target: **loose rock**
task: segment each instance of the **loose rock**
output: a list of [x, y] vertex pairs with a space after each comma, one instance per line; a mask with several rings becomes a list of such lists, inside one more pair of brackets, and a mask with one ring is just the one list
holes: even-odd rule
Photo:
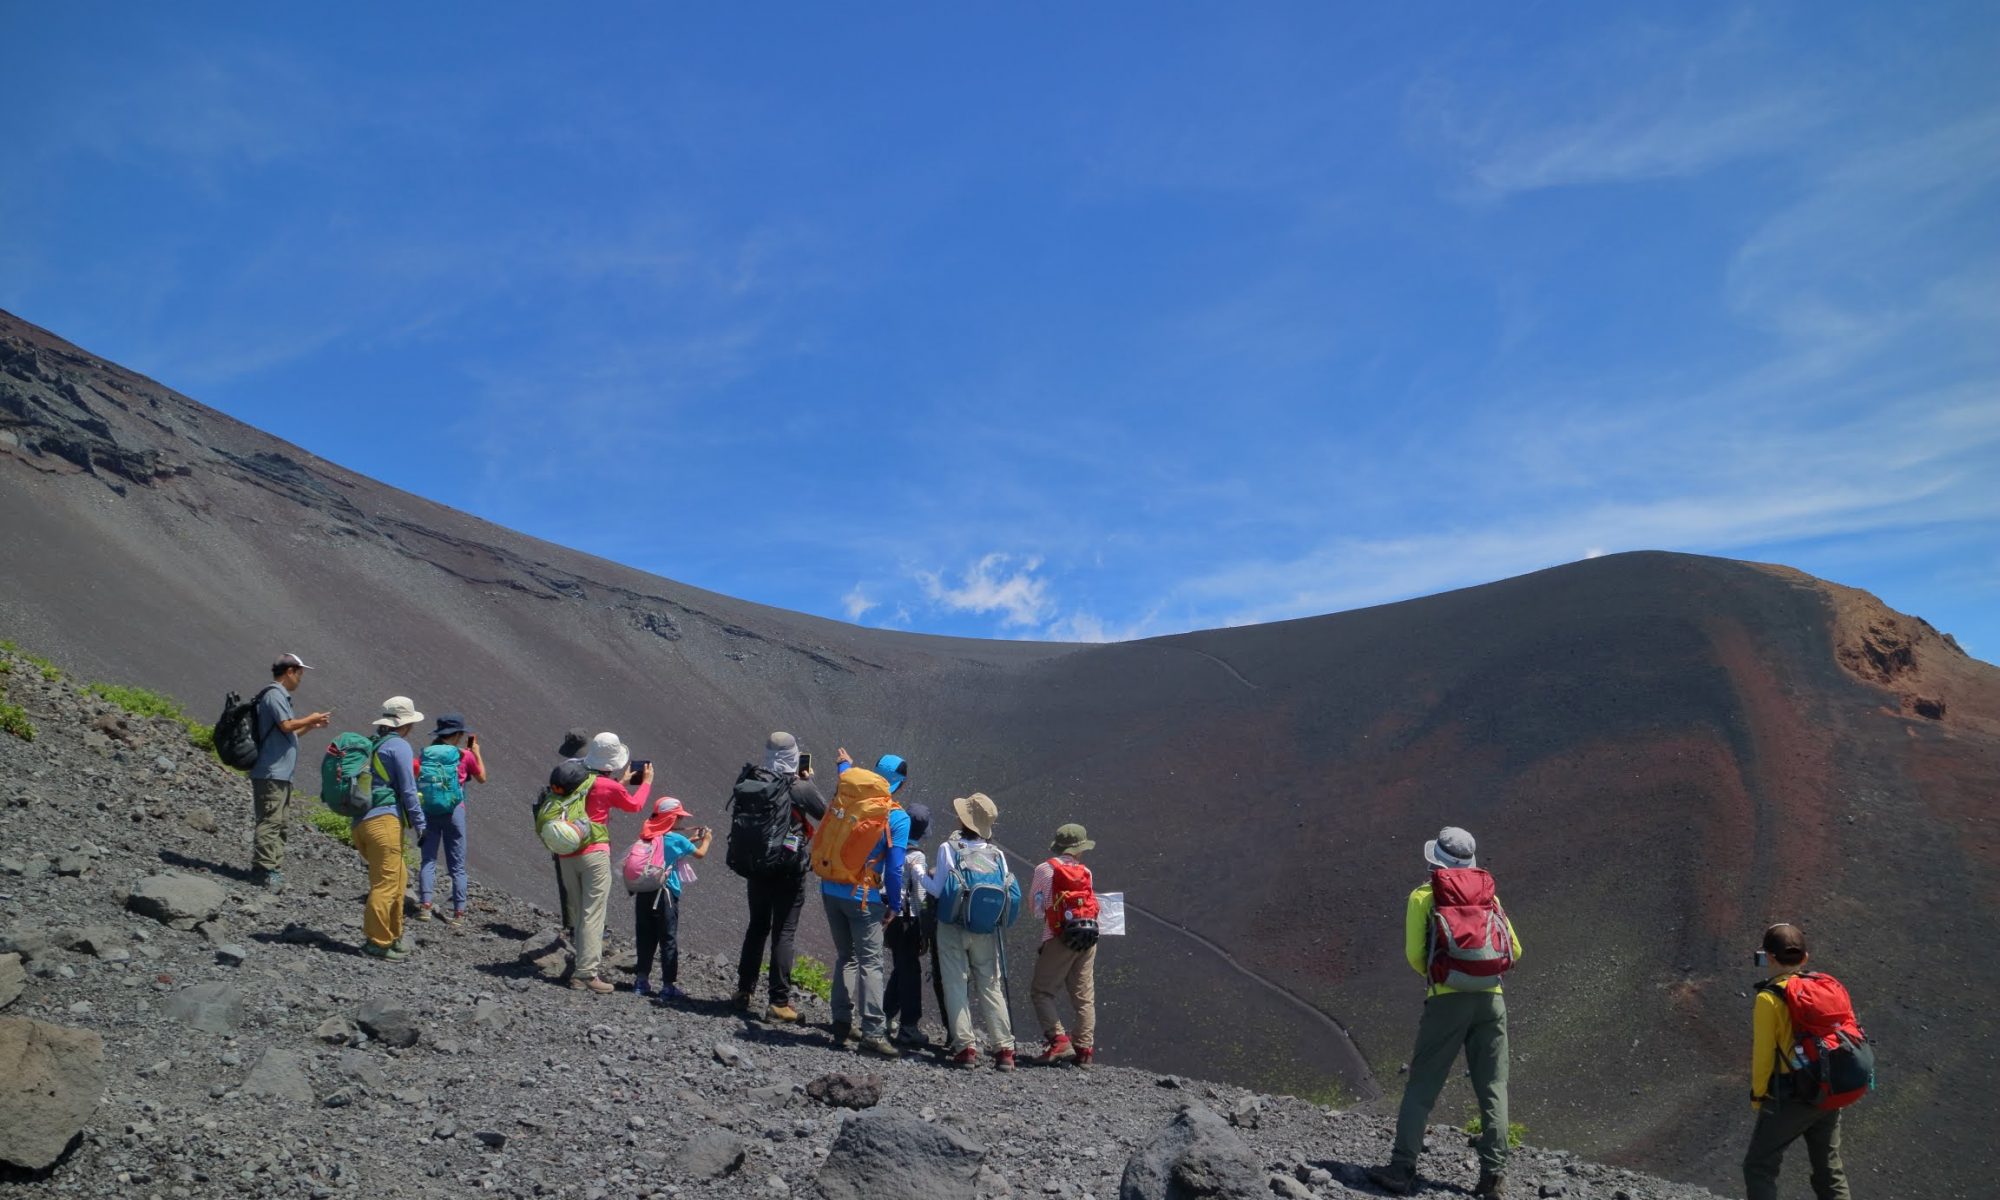
[[240, 1028], [244, 1013], [244, 1005], [240, 991], [230, 983], [212, 982], [193, 986], [171, 994], [164, 1005], [169, 1018], [205, 1032], [219, 1035], [232, 1034]]
[[206, 879], [169, 872], [147, 877], [135, 885], [127, 901], [127, 907], [136, 913], [175, 927], [191, 929], [197, 923], [214, 915], [226, 901], [226, 894], [220, 886]]
[[31, 1170], [44, 1170], [58, 1161], [77, 1137], [99, 1103], [104, 1088], [103, 1041], [98, 1034], [22, 1018], [0, 1018], [0, 1062], [9, 1065], [0, 1075], [0, 1160]]
[[939, 1197], [971, 1195], [988, 1151], [982, 1146], [941, 1125], [927, 1123], [913, 1115], [889, 1108], [852, 1115], [845, 1121], [815, 1179], [828, 1200], [935, 1200]]
[[828, 1106], [858, 1110], [871, 1108], [881, 1102], [884, 1082], [881, 1076], [872, 1074], [858, 1076], [845, 1073], [830, 1073], [810, 1081], [806, 1086], [806, 1094], [812, 1099]]
[[1219, 1200], [1258, 1200], [1270, 1192], [1266, 1176], [1239, 1135], [1213, 1111], [1191, 1104], [1161, 1133], [1128, 1160], [1119, 1189], [1120, 1200], [1191, 1200], [1194, 1196]]

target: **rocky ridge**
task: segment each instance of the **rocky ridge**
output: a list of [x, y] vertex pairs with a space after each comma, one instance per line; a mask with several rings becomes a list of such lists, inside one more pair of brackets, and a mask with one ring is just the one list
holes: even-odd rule
[[[292, 833], [287, 890], [273, 896], [244, 882], [249, 843], [247, 787], [189, 744], [178, 722], [138, 718], [15, 661], [0, 682], [35, 724], [35, 741], [0, 734], [0, 1048], [26, 1067], [0, 1081], [0, 1167], [32, 1194], [185, 1197], [237, 1194], [315, 1197], [468, 1194], [536, 1196], [1112, 1197], [1200, 1195], [1368, 1196], [1361, 1169], [1387, 1156], [1388, 1123], [1292, 1099], [1117, 1067], [952, 1071], [928, 1053], [886, 1063], [829, 1048], [823, 1005], [807, 1002], [807, 1028], [764, 1025], [728, 1010], [731, 967], [696, 955], [682, 969], [692, 1001], [669, 1007], [624, 992], [604, 998], [559, 987], [562, 958], [550, 912], [475, 882], [474, 915], [459, 924], [409, 922], [414, 957], [397, 965], [359, 957], [362, 869], [352, 849], [303, 824]], [[1695, 1200], [1710, 1193], [1530, 1147], [1515, 1158], [1514, 1195], [1601, 1200]], [[1433, 1194], [1460, 1194], [1477, 1174], [1462, 1132], [1439, 1125], [1425, 1166]]]

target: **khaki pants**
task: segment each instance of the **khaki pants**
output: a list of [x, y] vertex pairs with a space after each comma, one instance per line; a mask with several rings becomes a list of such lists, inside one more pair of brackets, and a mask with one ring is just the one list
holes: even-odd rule
[[560, 859], [560, 872], [568, 904], [565, 919], [572, 931], [575, 956], [575, 980], [588, 980], [598, 975], [601, 964], [611, 882], [610, 856], [608, 851], [589, 851]]
[[1748, 1200], [1779, 1200], [1778, 1182], [1784, 1151], [1793, 1141], [1804, 1138], [1809, 1156], [1811, 1185], [1817, 1200], [1848, 1200], [1850, 1195], [1840, 1151], [1839, 1110], [1827, 1111], [1797, 1100], [1767, 1100], [1761, 1109], [1743, 1165]]
[[969, 1003], [969, 991], [978, 998], [990, 1052], [1014, 1049], [1011, 1021], [1000, 963], [1001, 934], [974, 934], [957, 925], [941, 921], [937, 927], [935, 949], [944, 995], [944, 1016], [950, 1035], [950, 1052], [956, 1053], [974, 1045], [974, 1028]]
[[261, 872], [280, 870], [284, 862], [287, 832], [291, 821], [292, 782], [285, 780], [252, 780], [254, 813], [253, 866]]
[[1421, 1151], [1430, 1113], [1463, 1048], [1483, 1126], [1477, 1148], [1482, 1170], [1494, 1174], [1504, 1173], [1508, 1151], [1508, 1043], [1504, 997], [1496, 992], [1439, 994], [1426, 1000], [1398, 1117], [1392, 1162], [1415, 1169]]
[[1097, 945], [1081, 952], [1071, 950], [1057, 937], [1052, 937], [1041, 944], [1031, 984], [1031, 1000], [1045, 1040], [1051, 1041], [1066, 1034], [1055, 1005], [1058, 989], [1066, 990], [1076, 1011], [1076, 1026], [1071, 1036], [1074, 1046], [1083, 1049], [1093, 1048], [1096, 1018], [1094, 996], [1094, 965]]
[[387, 811], [356, 823], [352, 830], [353, 843], [368, 865], [369, 885], [364, 916], [364, 933], [369, 943], [386, 948], [400, 941], [403, 933], [403, 905], [406, 877], [403, 859], [403, 824], [397, 812]]

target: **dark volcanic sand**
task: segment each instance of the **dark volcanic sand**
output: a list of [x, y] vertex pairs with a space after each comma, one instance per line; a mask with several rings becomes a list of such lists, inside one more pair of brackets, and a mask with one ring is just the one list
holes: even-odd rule
[[[479, 797], [474, 873], [540, 897], [548, 868], [520, 814], [562, 727], [613, 728], [660, 765], [665, 786], [712, 822], [735, 769], [773, 726], [794, 729], [815, 752], [899, 750], [919, 765], [913, 795], [936, 808], [975, 788], [997, 798], [1008, 845], [1031, 852], [1063, 820], [1090, 824], [1100, 879], [1155, 915], [1106, 952], [1100, 977], [1107, 1053], [1118, 1060], [1266, 1088], [1394, 1095], [1422, 992], [1400, 960], [1400, 916], [1425, 836], [1446, 821], [1473, 828], [1527, 947], [1508, 989], [1515, 1050], [1514, 1104], [1537, 1140], [1677, 1178], [1731, 1188], [1743, 1133], [1750, 947], [1768, 920], [1797, 919], [1813, 934], [1820, 962], [1849, 982], [1883, 1051], [1883, 1091], [1849, 1122], [1848, 1145], [1870, 1194], [1889, 1194], [1914, 1145], [1970, 1195], [1983, 1194], [1996, 1161], [1978, 1113], [1994, 1024], [1985, 1001], [2000, 973], [1980, 947], [2000, 905], [1991, 798], [2000, 787], [2000, 673], [1863, 594], [1754, 564], [1653, 553], [1614, 556], [1446, 595], [1335, 616], [1102, 647], [986, 643], [869, 631], [708, 594], [527, 538], [368, 481], [108, 365], [12, 318], [0, 320], [0, 632], [90, 677], [140, 683], [178, 695], [205, 715], [224, 689], [254, 686], [264, 656], [286, 647], [325, 662], [300, 704], [334, 704], [355, 725], [391, 692], [470, 714], [492, 744], [497, 784]], [[694, 945], [722, 951], [738, 933], [734, 905], [714, 902], [689, 918]], [[1346, 1024], [1372, 1072], [1360, 1067], [1327, 1018]], [[736, 881], [712, 866], [702, 882], [719, 893]], [[1439, 1111], [1470, 1106], [1456, 1086]], [[1017, 979], [1018, 1027], [1031, 1024]]]

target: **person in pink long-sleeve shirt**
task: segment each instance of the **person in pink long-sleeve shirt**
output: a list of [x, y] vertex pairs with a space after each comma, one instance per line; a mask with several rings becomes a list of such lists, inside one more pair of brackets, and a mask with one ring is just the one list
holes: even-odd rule
[[575, 965], [570, 987], [607, 995], [615, 989], [609, 981], [599, 978], [611, 882], [609, 819], [612, 811], [637, 812], [647, 805], [652, 779], [651, 763], [646, 764], [627, 788], [629, 751], [614, 733], [597, 733], [582, 756], [582, 766], [596, 776], [585, 799], [585, 813], [592, 831], [583, 848], [558, 860], [572, 911], [565, 914], [575, 931]]

